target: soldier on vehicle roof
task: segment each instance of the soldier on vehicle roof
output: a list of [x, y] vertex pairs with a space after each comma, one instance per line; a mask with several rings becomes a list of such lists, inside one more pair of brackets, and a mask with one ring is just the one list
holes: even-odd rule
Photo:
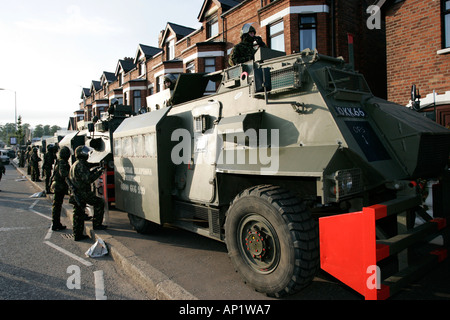
[[232, 66], [249, 61], [254, 59], [254, 55], [258, 47], [266, 47], [266, 45], [263, 41], [261, 37], [256, 36], [256, 31], [251, 23], [246, 23], [242, 28], [240, 34], [241, 42], [233, 47], [232, 52], [229, 58], [229, 62], [230, 66]]
[[[164, 89], [170, 89], [172, 94], [175, 87], [177, 81], [177, 77], [175, 75], [171, 74], [166, 74], [164, 77]], [[169, 106], [172, 105], [172, 97], [166, 101], [165, 102], [165, 106]]]
[[164, 85], [165, 89], [167, 89], [174, 90], [177, 79], [174, 75], [170, 74], [166, 74], [164, 77]]

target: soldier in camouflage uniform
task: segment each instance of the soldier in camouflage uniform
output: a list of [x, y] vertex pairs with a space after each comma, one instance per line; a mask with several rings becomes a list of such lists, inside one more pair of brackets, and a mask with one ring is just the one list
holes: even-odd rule
[[25, 154], [25, 156], [27, 164], [27, 174], [30, 175], [31, 175], [31, 161], [32, 149], [29, 145]]
[[52, 230], [57, 231], [66, 229], [66, 226], [63, 226], [60, 221], [61, 210], [65, 195], [68, 193], [68, 186], [65, 179], [69, 176], [70, 166], [68, 161], [70, 157], [71, 153], [69, 148], [64, 146], [59, 153], [59, 158], [56, 163], [53, 172], [51, 188], [54, 193], [53, 203], [52, 210]]
[[230, 66], [232, 66], [249, 61], [254, 59], [254, 54], [256, 51], [255, 47], [267, 47], [261, 38], [262, 37], [256, 36], [256, 31], [253, 26], [249, 22], [242, 27], [240, 35], [242, 41], [234, 46], [231, 54], [229, 58], [229, 62]]
[[86, 204], [91, 204], [94, 208], [93, 226], [94, 230], [102, 230], [106, 229], [106, 226], [102, 224], [103, 220], [105, 203], [103, 199], [94, 195], [91, 187], [92, 183], [99, 178], [103, 171], [102, 168], [98, 167], [91, 170], [87, 162], [89, 155], [89, 148], [85, 146], [78, 146], [75, 151], [76, 162], [72, 166], [69, 173], [69, 182], [72, 186], [71, 190], [72, 192], [69, 202], [74, 206], [73, 217], [73, 230], [75, 242], [87, 238], [87, 236], [83, 235], [84, 225], [84, 213]]
[[23, 168], [25, 165], [25, 150], [21, 149], [19, 151], [19, 167]]
[[38, 156], [37, 149], [38, 148], [33, 148], [30, 160], [31, 166], [31, 180], [34, 181], [38, 182], [42, 181], [39, 178], [40, 174], [38, 173], [40, 172], [39, 167], [39, 163], [41, 160], [42, 159]]
[[50, 178], [51, 180], [53, 165], [55, 161], [55, 150], [57, 150], [53, 144], [51, 144], [47, 146], [47, 151], [44, 156], [44, 160], [42, 168], [42, 175], [45, 176], [45, 189], [47, 194], [51, 193], [50, 187], [51, 183]]

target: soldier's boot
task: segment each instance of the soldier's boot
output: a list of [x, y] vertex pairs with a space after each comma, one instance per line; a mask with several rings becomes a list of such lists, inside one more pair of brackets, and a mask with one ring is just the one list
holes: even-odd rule
[[52, 223], [52, 230], [54, 231], [58, 231], [65, 230], [66, 228], [66, 226], [62, 225], [60, 221], [60, 212], [58, 215], [58, 212], [53, 212], [52, 215], [53, 216]]
[[74, 205], [73, 220], [73, 228], [74, 240], [76, 241], [80, 241], [89, 238], [87, 235], [84, 235], [84, 217], [83, 219], [84, 212], [84, 208], [82, 208], [76, 205]]
[[52, 219], [53, 225], [55, 225], [56, 226], [61, 224], [60, 221], [62, 207], [64, 199], [64, 194], [62, 193], [58, 193], [53, 197], [52, 212]]
[[81, 241], [87, 239], [89, 239], [89, 236], [82, 234], [84, 235], [78, 236], [74, 236], [74, 241]]
[[46, 190], [46, 194], [53, 194], [53, 192], [52, 192], [50, 187], [51, 185], [50, 177], [48, 173], [46, 173], [45, 184]]
[[53, 223], [52, 225], [52, 229], [53, 231], [57, 231], [66, 230], [64, 229], [68, 228], [60, 223]]
[[103, 223], [104, 213], [104, 206], [105, 204], [103, 199], [96, 196], [96, 200], [94, 204], [94, 210], [93, 225], [93, 229], [96, 230], [103, 230], [107, 229], [107, 226], [102, 224]]

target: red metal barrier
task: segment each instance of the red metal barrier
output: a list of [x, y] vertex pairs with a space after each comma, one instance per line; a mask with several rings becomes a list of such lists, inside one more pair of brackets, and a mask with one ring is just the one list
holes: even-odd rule
[[[362, 295], [368, 300], [376, 300], [387, 299], [392, 293], [391, 287], [398, 291], [396, 280], [386, 283], [396, 285], [394, 286], [382, 284], [380, 270], [376, 263], [400, 251], [399, 244], [405, 245], [405, 239], [411, 238], [412, 232], [403, 237], [402, 235], [393, 238], [384, 242], [389, 244], [377, 243], [376, 234], [376, 221], [389, 215], [396, 214], [388, 205], [381, 204], [368, 207], [364, 207], [363, 211], [320, 218], [319, 223], [321, 268]], [[440, 230], [446, 226], [445, 219], [435, 219], [430, 221], [426, 231]], [[446, 257], [446, 250], [439, 250], [431, 254], [437, 254], [436, 262]], [[416, 235], [414, 241], [420, 236]]]
[[108, 205], [113, 202], [115, 202], [115, 195], [114, 174], [114, 170], [112, 169], [108, 169], [102, 174], [101, 178], [102, 182], [102, 188], [103, 196], [104, 200], [108, 203]]

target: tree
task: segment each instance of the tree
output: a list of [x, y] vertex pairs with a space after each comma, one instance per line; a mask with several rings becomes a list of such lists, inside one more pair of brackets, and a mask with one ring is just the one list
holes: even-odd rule
[[44, 131], [43, 126], [44, 125], [40, 124], [36, 126], [33, 133], [33, 137], [36, 138], [40, 138], [44, 135]]
[[0, 140], [1, 140], [7, 144], [9, 144], [9, 138], [12, 136], [14, 136], [16, 131], [14, 123], [8, 123], [0, 127]]
[[18, 145], [24, 145], [25, 143], [24, 139], [25, 135], [24, 129], [22, 125], [22, 119], [20, 115], [19, 116], [17, 122], [17, 133], [16, 131], [17, 141]]
[[50, 130], [52, 136], [59, 130], [62, 128], [56, 125], [53, 125]]
[[43, 128], [43, 136], [50, 136], [51, 134], [50, 129], [50, 125], [45, 125]]

